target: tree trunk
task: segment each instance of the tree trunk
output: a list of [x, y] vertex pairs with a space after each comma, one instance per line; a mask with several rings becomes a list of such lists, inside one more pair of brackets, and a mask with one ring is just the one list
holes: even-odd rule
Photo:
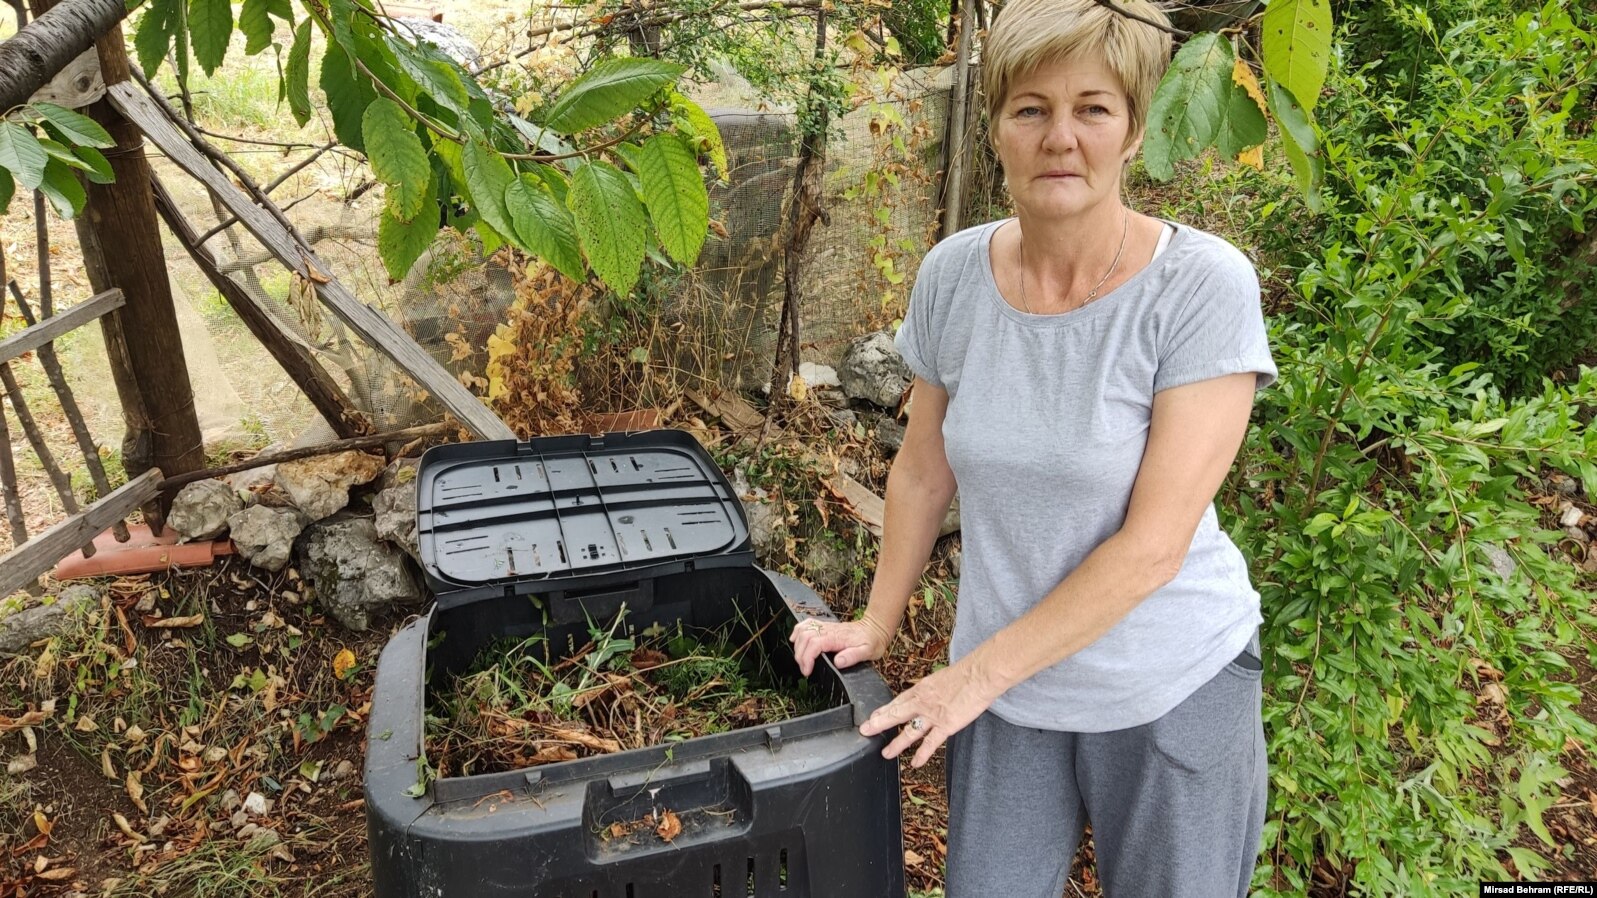
[[27, 102], [30, 97], [77, 57], [94, 44], [99, 37], [111, 31], [128, 13], [130, 7], [122, 0], [64, 0], [0, 45], [0, 111], [8, 111]]
[[[115, 286], [123, 291], [127, 305], [100, 320], [127, 430], [123, 442], [123, 464], [130, 478], [156, 466], [167, 478], [204, 468], [205, 458], [150, 187], [152, 172], [144, 154], [143, 134], [104, 98], [83, 111], [107, 129], [116, 146], [104, 152], [116, 178], [112, 184], [87, 184], [87, 203], [76, 224], [89, 281], [97, 293]], [[130, 72], [122, 33], [113, 17], [110, 31], [94, 41], [107, 87], [129, 79]], [[145, 506], [145, 514], [153, 532], [161, 532], [171, 495]], [[70, 6], [82, 5], [88, 0], [64, 0], [37, 20], [34, 25]], [[37, 7], [52, 7], [52, 0], [35, 0]]]

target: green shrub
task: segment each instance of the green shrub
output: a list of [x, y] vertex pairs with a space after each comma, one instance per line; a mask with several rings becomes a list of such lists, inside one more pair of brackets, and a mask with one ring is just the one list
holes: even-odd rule
[[1406, 75], [1342, 54], [1317, 114], [1326, 129], [1326, 213], [1312, 217], [1285, 183], [1259, 191], [1254, 243], [1275, 283], [1291, 284], [1291, 296], [1271, 304], [1280, 383], [1261, 396], [1257, 424], [1222, 501], [1235, 512], [1233, 534], [1252, 559], [1267, 621], [1267, 726], [1272, 764], [1271, 806], [1256, 884], [1260, 896], [1305, 896], [1314, 867], [1342, 872], [1353, 894], [1422, 896], [1473, 893], [1477, 881], [1531, 876], [1547, 862], [1513, 843], [1528, 833], [1555, 849], [1540, 814], [1553, 803], [1566, 738], [1591, 742], [1597, 729], [1575, 713], [1580, 698], [1564, 654], [1589, 649], [1597, 618], [1531, 491], [1549, 469], [1566, 471], [1597, 497], [1597, 432], [1586, 426], [1597, 406], [1597, 371], [1584, 370], [1574, 383], [1555, 384], [1541, 375], [1574, 355], [1573, 334], [1592, 338], [1592, 305], [1570, 308], [1555, 288], [1567, 274], [1561, 262], [1597, 204], [1597, 138], [1569, 126], [1571, 111], [1590, 101], [1597, 65], [1590, 22], [1575, 23], [1563, 3], [1516, 15], [1503, 4], [1467, 4], [1478, 16], [1440, 32], [1417, 4], [1371, 4], [1382, 28], [1381, 54], [1407, 61]]

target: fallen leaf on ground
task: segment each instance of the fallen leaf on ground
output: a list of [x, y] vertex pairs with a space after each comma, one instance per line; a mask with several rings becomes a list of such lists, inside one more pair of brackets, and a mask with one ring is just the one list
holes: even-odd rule
[[336, 677], [341, 680], [346, 678], [348, 674], [354, 667], [356, 663], [356, 658], [353, 652], [346, 648], [340, 650], [335, 656], [332, 662], [332, 669]]
[[119, 830], [130, 839], [140, 844], [147, 842], [147, 838], [137, 832], [123, 815], [119, 813], [113, 813], [113, 820]]
[[10, 732], [16, 730], [41, 724], [50, 718], [53, 711], [53, 707], [48, 710], [39, 710], [26, 712], [19, 717], [11, 717], [0, 714], [0, 733]]
[[196, 614], [194, 615], [180, 616], [145, 622], [145, 626], [152, 628], [188, 628], [200, 626], [204, 621], [204, 614]]

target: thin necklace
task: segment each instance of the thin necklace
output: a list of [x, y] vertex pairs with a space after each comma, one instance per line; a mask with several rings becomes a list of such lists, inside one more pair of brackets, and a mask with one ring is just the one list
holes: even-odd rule
[[[1116, 254], [1108, 270], [1092, 288], [1079, 308], [1095, 300], [1098, 296], [1098, 291], [1114, 272], [1117, 268], [1126, 244], [1129, 227], [1129, 208], [1123, 213], [1123, 227], [1122, 238]], [[1025, 311], [1029, 314], [1034, 314], [1026, 300], [1025, 291], [1024, 234], [1022, 230], [1019, 242], [1020, 259], [1022, 267], [1021, 274], [1020, 296]]]

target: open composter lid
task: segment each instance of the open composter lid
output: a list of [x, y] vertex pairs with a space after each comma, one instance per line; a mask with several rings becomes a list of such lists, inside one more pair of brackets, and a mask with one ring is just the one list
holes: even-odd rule
[[498, 441], [438, 446], [425, 453], [417, 469], [418, 541], [424, 572], [442, 607], [453, 607], [481, 598], [623, 585], [699, 567], [753, 564], [748, 527], [739, 498], [700, 444], [685, 431], [663, 430], [642, 433], [538, 438], [528, 442]]

